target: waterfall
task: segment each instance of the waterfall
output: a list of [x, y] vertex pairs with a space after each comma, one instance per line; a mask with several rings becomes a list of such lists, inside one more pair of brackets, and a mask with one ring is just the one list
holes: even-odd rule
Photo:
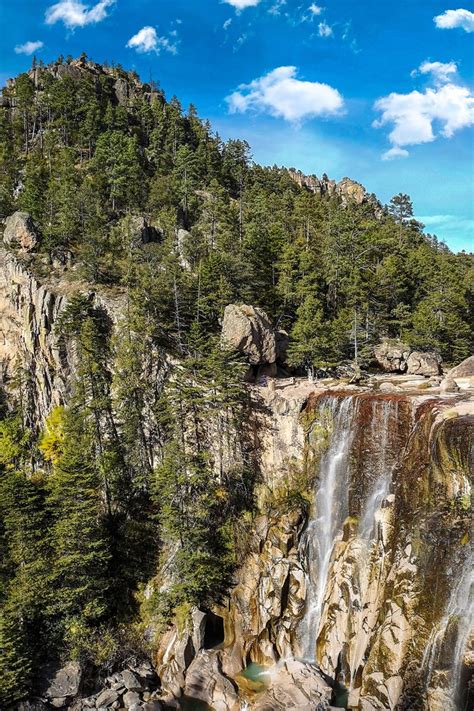
[[465, 571], [451, 593], [445, 613], [439, 623], [433, 628], [426, 647], [422, 662], [422, 667], [426, 679], [425, 683], [428, 690], [436, 672], [449, 664], [449, 670], [448, 692], [454, 705], [457, 701], [464, 653], [466, 642], [474, 627], [474, 554], [471, 554], [465, 564]]
[[306, 612], [300, 629], [300, 645], [301, 655], [304, 660], [312, 662], [316, 660], [316, 645], [333, 549], [336, 541], [342, 530], [342, 526], [348, 512], [349, 456], [352, 433], [351, 423], [355, 400], [354, 396], [340, 397], [335, 396], [323, 399], [320, 407], [329, 407], [332, 415], [332, 431], [328, 448], [321, 458], [319, 479], [314, 507], [314, 513], [302, 538], [301, 546], [303, 555], [307, 562], [307, 591]]
[[371, 468], [374, 473], [374, 482], [361, 513], [359, 528], [359, 535], [364, 539], [370, 539], [374, 529], [376, 515], [389, 491], [394, 463], [392, 457], [392, 437], [396, 434], [398, 421], [398, 400], [393, 401], [388, 399], [374, 400], [372, 404], [371, 431], [372, 440], [376, 445], [376, 453]]

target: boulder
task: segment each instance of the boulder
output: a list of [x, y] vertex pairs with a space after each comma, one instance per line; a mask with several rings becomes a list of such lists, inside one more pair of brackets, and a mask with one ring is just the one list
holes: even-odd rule
[[44, 695], [50, 699], [76, 696], [79, 692], [82, 676], [82, 670], [80, 665], [76, 662], [69, 662], [62, 668], [56, 672]]
[[448, 377], [453, 379], [457, 378], [470, 377], [474, 377], [474, 355], [467, 358], [458, 365], [450, 370], [448, 374]]
[[332, 691], [323, 679], [314, 665], [307, 664], [294, 660], [288, 660], [279, 668], [277, 667], [270, 671], [270, 683], [268, 689], [254, 707], [255, 711], [299, 711], [306, 710], [321, 711], [328, 709]]
[[111, 706], [118, 700], [119, 696], [117, 692], [111, 689], [105, 689], [97, 696], [96, 700], [96, 704], [95, 704], [97, 708], [102, 707], [107, 707]]
[[398, 341], [392, 341], [386, 340], [376, 346], [374, 350], [374, 356], [376, 361], [383, 371], [393, 373], [405, 373], [409, 375], [418, 375], [426, 377], [435, 376], [439, 375], [442, 371], [441, 367], [442, 359], [436, 352], [423, 352], [411, 350], [409, 346]]
[[225, 308], [222, 329], [222, 342], [228, 347], [241, 353], [246, 356], [252, 365], [263, 365], [275, 363], [277, 359], [277, 348], [276, 333], [266, 313], [261, 308], [245, 305], [230, 304]]
[[130, 708], [135, 705], [140, 704], [141, 700], [139, 694], [134, 691], [129, 691], [123, 695], [123, 704], [126, 708]]
[[426, 352], [412, 351], [408, 357], [407, 362], [407, 374], [422, 375], [426, 377], [439, 375], [442, 371], [441, 367], [442, 359], [436, 352]]
[[448, 393], [453, 392], [458, 392], [460, 389], [453, 377], [448, 376], [443, 379], [440, 385], [440, 391]]
[[142, 690], [143, 686], [142, 682], [136, 674], [128, 670], [124, 670], [121, 675], [124, 686], [130, 691], [138, 691]]
[[218, 652], [202, 650], [194, 659], [187, 672], [184, 694], [192, 699], [199, 700], [207, 704], [216, 711], [235, 711], [239, 708], [237, 691], [230, 679], [223, 675]]
[[33, 221], [29, 213], [18, 211], [6, 218], [3, 239], [5, 243], [15, 248], [19, 248], [27, 252], [32, 251], [36, 246], [38, 242], [38, 238]]
[[384, 372], [391, 372], [395, 373], [400, 372], [404, 373], [407, 369], [407, 364], [406, 362], [410, 353], [410, 350], [408, 346], [400, 342], [383, 341], [375, 347], [374, 352], [375, 359]]

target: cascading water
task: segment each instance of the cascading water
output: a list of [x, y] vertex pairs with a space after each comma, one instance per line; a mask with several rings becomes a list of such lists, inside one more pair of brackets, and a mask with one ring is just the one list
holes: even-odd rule
[[[326, 432], [324, 453], [320, 455], [314, 505], [300, 543], [299, 556], [306, 571], [306, 606], [296, 634], [296, 654], [305, 662], [316, 663], [326, 677], [342, 682], [349, 692], [349, 707], [358, 708], [359, 699], [370, 698], [376, 688], [378, 708], [393, 708], [404, 686], [403, 660], [412, 658], [413, 669], [419, 669], [421, 633], [435, 602], [431, 590], [439, 575], [447, 575], [447, 590], [451, 591], [445, 614], [431, 635], [423, 663], [423, 682], [414, 687], [419, 698], [432, 692], [437, 698], [426, 707], [430, 711], [454, 711], [459, 678], [467, 674], [463, 659], [473, 615], [471, 558], [466, 561], [468, 534], [450, 534], [452, 525], [465, 532], [467, 491], [463, 483], [469, 475], [469, 445], [464, 438], [468, 426], [460, 419], [439, 416], [445, 402], [423, 394], [413, 397], [357, 392], [350, 395], [335, 393], [320, 395], [308, 410], [314, 422], [308, 433], [308, 451], [320, 453], [321, 431]], [[468, 572], [460, 580], [455, 560]], [[446, 442], [456, 444], [453, 458]], [[443, 496], [443, 508], [438, 512], [439, 496]]]
[[336, 539], [341, 532], [343, 523], [348, 511], [349, 456], [352, 433], [350, 423], [355, 404], [355, 397], [334, 397], [322, 399], [319, 408], [330, 408], [332, 423], [332, 431], [329, 445], [321, 460], [319, 480], [314, 508], [314, 515], [310, 520], [302, 538], [301, 549], [307, 564], [308, 591], [306, 605], [306, 612], [300, 632], [300, 643], [301, 657], [307, 661], [316, 661], [316, 645], [330, 566], [331, 557]]
[[389, 492], [394, 464], [392, 454], [392, 440], [398, 421], [398, 401], [387, 399], [373, 400], [371, 418], [371, 436], [376, 445], [376, 456], [372, 458], [371, 467], [374, 473], [374, 482], [371, 487], [371, 491], [362, 510], [359, 527], [359, 535], [364, 539], [369, 539], [374, 529], [375, 517], [384, 499]]
[[422, 662], [422, 666], [426, 679], [425, 683], [428, 691], [438, 670], [443, 671], [443, 667], [447, 667], [448, 677], [446, 688], [449, 697], [453, 704], [453, 708], [457, 708], [460, 703], [459, 694], [459, 688], [464, 652], [467, 640], [474, 628], [474, 554], [471, 554], [466, 562], [465, 571], [451, 595], [445, 613], [437, 626], [433, 629], [427, 644]]

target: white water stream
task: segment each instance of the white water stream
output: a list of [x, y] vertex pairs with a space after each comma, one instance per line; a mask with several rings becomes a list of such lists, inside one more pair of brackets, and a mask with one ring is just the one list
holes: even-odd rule
[[331, 397], [324, 401], [321, 406], [330, 408], [333, 427], [328, 448], [321, 458], [320, 474], [314, 509], [314, 513], [302, 538], [301, 545], [304, 557], [308, 563], [308, 588], [306, 613], [302, 621], [300, 633], [300, 643], [301, 657], [308, 662], [314, 662], [316, 658], [316, 643], [318, 635], [332, 554], [336, 540], [340, 537], [343, 523], [348, 511], [349, 455], [353, 429], [350, 425], [356, 400], [353, 396], [343, 397]]
[[374, 472], [374, 482], [362, 511], [359, 527], [359, 536], [369, 541], [374, 532], [376, 514], [389, 492], [390, 488], [394, 463], [392, 459], [392, 439], [397, 430], [398, 418], [398, 400], [374, 400], [372, 404], [371, 433], [372, 441], [376, 443], [377, 451], [371, 466]]
[[[469, 635], [474, 631], [474, 556], [472, 552], [465, 565], [465, 571], [450, 596], [444, 616], [432, 631], [426, 647], [422, 663], [422, 667], [426, 676], [426, 687], [430, 687], [433, 676], [436, 670], [443, 667], [443, 658], [451, 660], [449, 671], [449, 691], [452, 699], [456, 704], [463, 661], [463, 655]], [[455, 628], [454, 640], [450, 632], [451, 625]], [[451, 645], [451, 650], [446, 649], [447, 645]]]

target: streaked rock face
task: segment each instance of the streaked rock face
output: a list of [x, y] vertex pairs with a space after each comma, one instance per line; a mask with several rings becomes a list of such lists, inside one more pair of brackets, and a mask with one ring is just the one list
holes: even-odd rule
[[36, 421], [45, 417], [54, 406], [64, 401], [69, 391], [69, 379], [74, 358], [72, 351], [62, 347], [53, 327], [67, 303], [67, 297], [61, 293], [48, 288], [34, 277], [25, 264], [4, 249], [0, 247], [0, 361], [2, 369], [3, 383], [14, 377], [18, 366], [29, 374], [31, 419]]
[[[443, 711], [457, 708], [457, 679], [470, 674], [468, 626], [458, 620], [468, 620], [467, 601], [457, 592], [470, 563], [469, 534], [470, 522], [469, 497], [474, 433], [474, 398], [468, 394], [439, 395], [434, 382], [433, 394], [378, 394], [369, 390], [338, 391], [335, 386], [321, 388], [297, 382], [284, 388], [259, 391], [272, 414], [262, 441], [262, 468], [266, 487], [274, 493], [273, 503], [262, 493], [259, 499], [261, 509], [270, 506], [271, 513], [255, 518], [248, 551], [227, 605], [215, 612], [224, 618], [225, 638], [219, 653], [221, 663], [220, 673], [238, 681], [239, 671], [251, 662], [265, 666], [271, 684], [253, 695], [239, 689], [250, 709], [324, 709], [334, 700], [332, 687], [337, 678], [347, 689], [349, 710], [389, 709]], [[348, 420], [337, 425], [352, 428], [346, 463], [338, 470], [346, 479], [347, 510], [334, 537], [317, 629], [313, 629], [314, 658], [301, 660], [301, 638], [313, 584], [311, 546], [303, 545], [307, 509], [294, 502], [281, 509], [278, 494], [285, 485], [291, 490], [291, 463], [300, 462], [312, 478], [315, 492], [324, 484], [324, 454], [337, 432], [335, 415], [340, 399], [352, 399]], [[299, 693], [312, 687], [313, 679], [323, 696], [302, 701]], [[317, 520], [310, 535], [321, 536], [324, 522], [317, 523], [318, 511], [309, 510], [309, 520]], [[293, 663], [299, 668], [297, 674], [287, 672]], [[274, 453], [280, 448], [283, 455], [277, 460]]]

